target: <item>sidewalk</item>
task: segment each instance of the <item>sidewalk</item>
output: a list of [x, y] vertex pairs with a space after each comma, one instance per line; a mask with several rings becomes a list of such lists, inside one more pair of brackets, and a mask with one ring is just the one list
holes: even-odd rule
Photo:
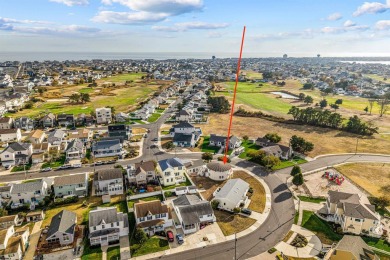
[[34, 257], [38, 243], [40, 237], [42, 221], [39, 221], [35, 223], [35, 224], [30, 235], [29, 244], [29, 246], [25, 254], [24, 258], [27, 259], [34, 259]]
[[[210, 244], [215, 244], [220, 243], [231, 240], [234, 240], [235, 235], [228, 236], [222, 236], [224, 237], [216, 236], [212, 238], [214, 239], [209, 239], [209, 241], [203, 241], [196, 243], [187, 244], [187, 243], [175, 248], [171, 248], [167, 250], [132, 258], [136, 260], [144, 260], [152, 258], [158, 258], [167, 255], [185, 251], [202, 247], [204, 247]], [[262, 224], [268, 216], [270, 212], [271, 206], [271, 192], [268, 186], [261, 178], [250, 172], [244, 169], [238, 167], [234, 167], [235, 170], [239, 170], [244, 171], [258, 180], [263, 186], [265, 190], [266, 194], [266, 203], [265, 208], [263, 213], [253, 212], [250, 217], [257, 220], [254, 224], [248, 228], [236, 234], [237, 238], [243, 237], [252, 232], [262, 225]], [[186, 241], [186, 237], [184, 240]]]

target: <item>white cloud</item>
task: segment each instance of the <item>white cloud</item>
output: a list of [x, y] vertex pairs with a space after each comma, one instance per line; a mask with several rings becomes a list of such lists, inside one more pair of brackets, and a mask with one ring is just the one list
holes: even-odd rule
[[387, 1], [385, 4], [377, 2], [364, 2], [364, 4], [358, 7], [358, 8], [353, 14], [353, 16], [360, 16], [366, 14], [373, 14], [382, 13], [390, 9], [390, 0], [387, 0]]
[[356, 23], [350, 20], [346, 20], [348, 21], [345, 21], [343, 25], [345, 27], [349, 27], [357, 25], [356, 24]]
[[342, 15], [339, 13], [332, 13], [334, 14], [330, 14], [327, 18], [327, 20], [332, 21], [336, 21], [342, 19]]
[[351, 26], [337, 27], [325, 27], [321, 29], [321, 32], [327, 34], [331, 34], [344, 33], [352, 31], [365, 31], [369, 29], [369, 26], [361, 25], [349, 25]]
[[49, 0], [49, 1], [63, 4], [68, 6], [83, 5], [87, 5], [89, 4], [89, 0]]
[[229, 24], [227, 23], [215, 23], [195, 22], [185, 22], [181, 23], [177, 23], [172, 26], [153, 26], [152, 29], [160, 31], [175, 32], [185, 31], [192, 30], [209, 30], [225, 28], [229, 26]]
[[375, 27], [376, 29], [381, 30], [386, 30], [390, 29], [390, 20], [381, 20], [377, 22], [376, 21]]
[[3, 23], [10, 23], [27, 24], [51, 24], [52, 22], [45, 21], [29, 20], [19, 20], [10, 18], [6, 18], [0, 17], [0, 24]]
[[106, 5], [112, 5], [113, 3], [117, 3], [126, 6], [132, 10], [143, 12], [158, 13], [162, 13], [172, 15], [177, 15], [185, 13], [188, 13], [196, 11], [201, 11], [203, 8], [203, 0], [102, 0], [102, 3]]
[[123, 12], [105, 11], [101, 11], [91, 19], [93, 22], [106, 23], [120, 24], [131, 25], [140, 25], [158, 22], [162, 21], [169, 16], [166, 14], [156, 14], [145, 12]]

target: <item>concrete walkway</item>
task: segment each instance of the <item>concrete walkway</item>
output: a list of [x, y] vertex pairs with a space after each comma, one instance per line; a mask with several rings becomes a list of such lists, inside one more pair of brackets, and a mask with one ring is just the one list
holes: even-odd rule
[[293, 225], [291, 229], [295, 234], [292, 236], [296, 236], [296, 233], [297, 233], [307, 238], [308, 243], [305, 247], [299, 248], [297, 248], [283, 241], [276, 245], [275, 247], [279, 252], [283, 252], [284, 255], [297, 258], [307, 258], [314, 257], [320, 252], [322, 248], [322, 244], [319, 238], [312, 232], [302, 227], [295, 225]]
[[34, 257], [38, 243], [40, 237], [42, 221], [37, 221], [39, 222], [36, 222], [31, 232], [29, 242], [29, 246], [25, 254], [24, 259], [34, 259]]
[[130, 259], [131, 255], [130, 254], [130, 248], [129, 237], [127, 236], [122, 236], [124, 237], [120, 237], [120, 257], [122, 260], [129, 259]]
[[[158, 258], [163, 256], [181, 252], [202, 247], [205, 247], [211, 244], [216, 244], [235, 239], [235, 235], [231, 235], [229, 236], [216, 236], [211, 239], [207, 241], [203, 241], [196, 243], [186, 243], [186, 237], [184, 237], [185, 243], [177, 247], [155, 253], [149, 254], [143, 256], [130, 258], [136, 260], [144, 260], [152, 258]], [[234, 170], [244, 171], [258, 180], [263, 186], [265, 190], [266, 196], [266, 203], [265, 208], [263, 213], [260, 213], [252, 211], [251, 217], [257, 221], [253, 225], [246, 229], [236, 234], [237, 239], [246, 235], [252, 232], [262, 225], [270, 213], [271, 205], [271, 192], [267, 184], [262, 179], [251, 172], [239, 167], [234, 167]]]
[[107, 252], [108, 246], [101, 246], [102, 254], [102, 260], [107, 260]]
[[315, 203], [300, 201], [299, 204], [299, 216], [298, 220], [297, 225], [301, 226], [303, 217], [303, 210], [306, 210], [315, 212], [322, 208], [325, 205], [322, 203]]

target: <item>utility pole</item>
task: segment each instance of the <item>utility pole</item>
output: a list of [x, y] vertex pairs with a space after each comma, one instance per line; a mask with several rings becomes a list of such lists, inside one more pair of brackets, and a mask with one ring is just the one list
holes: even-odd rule
[[356, 139], [356, 145], [355, 154], [357, 154], [358, 144], [358, 136]]
[[234, 260], [237, 260], [237, 239], [236, 234], [237, 234], [235, 231], [235, 253]]

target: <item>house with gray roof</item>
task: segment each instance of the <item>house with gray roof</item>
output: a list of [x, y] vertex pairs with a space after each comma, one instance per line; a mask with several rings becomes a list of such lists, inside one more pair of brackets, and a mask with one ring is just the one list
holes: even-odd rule
[[120, 141], [120, 139], [114, 139], [112, 140], [104, 140], [95, 142], [92, 147], [92, 151], [95, 158], [108, 157], [117, 156], [121, 158], [123, 154], [122, 145]]
[[28, 117], [19, 117], [14, 120], [14, 127], [16, 128], [20, 128], [20, 129], [28, 131], [34, 129], [34, 120]]
[[39, 122], [44, 128], [49, 127], [51, 128], [55, 126], [56, 122], [56, 116], [52, 113], [50, 113], [42, 117], [39, 121]]
[[264, 152], [268, 155], [272, 155], [277, 157], [283, 160], [289, 160], [291, 157], [293, 152], [291, 147], [286, 146], [278, 144], [273, 144], [271, 143], [264, 147], [259, 150], [265, 151]]
[[170, 159], [166, 159], [158, 161], [157, 170], [159, 177], [161, 185], [167, 186], [174, 185], [181, 183], [186, 181], [186, 168], [182, 162], [179, 158], [168, 158]]
[[381, 223], [381, 216], [375, 210], [375, 206], [370, 204], [367, 199], [356, 194], [334, 191], [328, 191], [328, 196], [325, 207], [319, 210], [319, 214], [327, 218], [327, 220], [341, 225], [341, 227], [344, 233], [350, 233], [358, 235], [366, 235], [374, 237], [380, 237], [383, 233], [383, 226]]
[[33, 147], [31, 143], [14, 142], [16, 143], [11, 143], [1, 152], [0, 156], [1, 162], [3, 166], [11, 166], [27, 164], [30, 162], [33, 151]]
[[194, 147], [196, 143], [199, 139], [202, 134], [201, 128], [195, 127], [191, 124], [183, 121], [178, 124], [174, 125], [170, 130], [170, 134], [173, 138], [173, 142], [175, 146], [188, 147]]
[[141, 161], [140, 163], [136, 163], [127, 168], [127, 175], [129, 183], [137, 185], [137, 186], [141, 185], [145, 185], [148, 183], [157, 181], [156, 180], [156, 165], [155, 161]]
[[123, 194], [124, 190], [123, 177], [122, 169], [118, 168], [112, 168], [108, 169], [105, 169], [99, 170], [94, 174], [93, 185], [94, 191], [96, 196], [107, 195], [118, 195]]
[[82, 173], [80, 174], [75, 174], [62, 176], [58, 176], [54, 178], [53, 187], [55, 198], [72, 197], [70, 196], [84, 197], [88, 195], [88, 174], [86, 173]]
[[197, 159], [199, 160], [194, 160], [186, 164], [187, 172], [189, 175], [194, 176], [199, 175], [203, 175], [203, 174], [206, 170], [206, 166], [202, 159]]
[[52, 219], [46, 236], [46, 240], [48, 244], [53, 245], [65, 246], [73, 243], [75, 236], [76, 229], [77, 225], [77, 216], [74, 212], [66, 210], [62, 210], [62, 211], [56, 214]]
[[55, 129], [55, 130], [50, 132], [48, 135], [48, 143], [50, 143], [52, 145], [60, 145], [66, 136], [67, 135], [64, 131], [59, 129]]
[[380, 260], [379, 256], [368, 246], [360, 236], [344, 235], [342, 239], [325, 255], [324, 259], [329, 260], [343, 260], [347, 259], [358, 260]]
[[43, 180], [34, 181], [23, 183], [18, 183], [12, 184], [10, 191], [10, 195], [11, 197], [10, 201], [12, 202], [11, 207], [16, 208], [20, 207], [26, 204], [35, 205], [35, 206], [42, 202], [45, 197], [49, 195], [48, 184]]
[[241, 179], [229, 179], [222, 188], [218, 188], [214, 193], [214, 200], [218, 202], [218, 208], [224, 210], [228, 211], [233, 212], [235, 208], [239, 208], [244, 206], [248, 200], [247, 193], [250, 187], [249, 184]]
[[[209, 143], [210, 146], [223, 147], [225, 147], [227, 138], [226, 136], [220, 136], [215, 134], [211, 134], [210, 136]], [[235, 136], [231, 136], [229, 139], [229, 149], [233, 149], [237, 148], [241, 146], [242, 142], [239, 138]]]
[[65, 151], [66, 157], [67, 160], [80, 159], [84, 157], [85, 155], [85, 149], [84, 145], [82, 141], [78, 139], [73, 139], [73, 140], [69, 142]]
[[216, 216], [215, 218], [214, 212], [209, 202], [201, 199], [198, 195], [187, 195], [181, 195], [172, 201], [175, 212], [179, 220], [179, 224], [183, 230], [184, 234], [188, 234], [196, 232], [204, 226], [216, 221]]
[[91, 246], [97, 245], [106, 246], [113, 243], [119, 243], [120, 237], [126, 236], [127, 238], [129, 231], [129, 226], [128, 217], [126, 213], [118, 212], [116, 207], [97, 207], [97, 208], [89, 212], [89, 225], [88, 223], [89, 231], [89, 238]]

